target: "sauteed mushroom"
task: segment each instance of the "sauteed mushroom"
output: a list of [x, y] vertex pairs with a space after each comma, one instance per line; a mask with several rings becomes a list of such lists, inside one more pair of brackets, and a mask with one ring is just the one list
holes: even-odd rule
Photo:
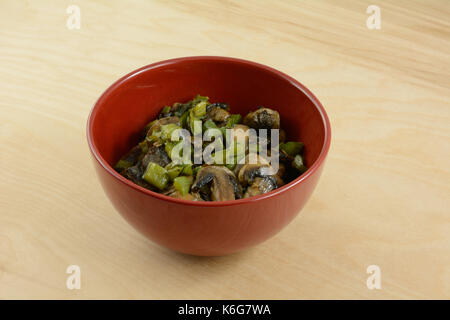
[[143, 151], [141, 145], [136, 145], [138, 146], [133, 147], [125, 156], [116, 163], [115, 168], [117, 171], [122, 172], [128, 168], [135, 165], [137, 163], [144, 153], [144, 149]]
[[262, 107], [254, 111], [249, 113], [244, 119], [243, 123], [248, 126], [255, 129], [280, 129], [280, 117], [278, 112], [274, 110], [267, 108]]
[[207, 112], [206, 119], [210, 119], [219, 124], [219, 126], [225, 124], [230, 114], [227, 110], [216, 104], [215, 103], [213, 107], [207, 108]]
[[157, 191], [157, 189], [142, 178], [143, 174], [144, 174], [145, 170], [141, 162], [140, 162], [135, 165], [124, 170], [122, 174], [127, 178], [132, 181], [136, 184], [142, 187], [149, 189], [153, 191]]
[[212, 201], [221, 201], [234, 200], [237, 198], [241, 198], [242, 194], [241, 188], [237, 181], [235, 176], [232, 171], [227, 168], [223, 166], [204, 166], [198, 171], [196, 179], [191, 189], [193, 192], [203, 190], [205, 186], [210, 185], [210, 193]]
[[270, 164], [269, 160], [262, 156], [255, 153], [250, 153], [245, 156], [245, 157], [241, 162], [237, 164], [233, 171], [235, 175], [239, 178], [239, 176], [241, 169], [245, 166], [249, 166], [246, 168], [250, 169], [252, 165], [256, 167], [254, 168], [258, 168], [262, 166], [267, 166], [268, 168]]
[[277, 174], [270, 174], [273, 169], [268, 160], [256, 154], [257, 163], [249, 163], [249, 155], [246, 159], [246, 164], [241, 165], [237, 172], [239, 183], [244, 186], [249, 185], [245, 193], [244, 198], [269, 192], [283, 185], [284, 183], [282, 179], [285, 169], [284, 165], [280, 164]]
[[143, 167], [147, 167], [150, 162], [156, 163], [157, 164], [162, 167], [164, 167], [168, 165], [171, 161], [171, 160], [165, 150], [164, 146], [157, 146], [154, 145], [150, 146], [147, 153], [142, 160]]
[[269, 165], [257, 164], [245, 164], [240, 170], [238, 174], [238, 179], [241, 184], [245, 186], [247, 185], [251, 185], [254, 181], [256, 177], [262, 177], [268, 174], [264, 174], [263, 168], [268, 169], [266, 170], [270, 169]]
[[263, 177], [258, 177], [254, 179], [254, 181], [251, 186], [248, 187], [244, 195], [244, 198], [248, 198], [254, 196], [266, 193], [271, 191], [279, 187], [277, 184], [276, 179], [272, 176], [267, 176]]
[[199, 194], [200, 193], [188, 193], [184, 195], [178, 190], [174, 187], [172, 186], [170, 189], [165, 192], [163, 193], [171, 197], [187, 200], [198, 201], [203, 201], [203, 200]]

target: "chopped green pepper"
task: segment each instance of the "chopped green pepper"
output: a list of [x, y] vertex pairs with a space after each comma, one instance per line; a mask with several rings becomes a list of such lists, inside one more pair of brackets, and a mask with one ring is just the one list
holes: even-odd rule
[[209, 119], [203, 123], [203, 131], [207, 131], [209, 129], [216, 129], [218, 128], [214, 121], [210, 119]]
[[182, 170], [181, 173], [183, 175], [188, 176], [192, 176], [193, 174], [192, 164], [187, 164], [185, 165], [184, 165]]
[[161, 139], [163, 139], [165, 141], [171, 141], [172, 135], [173, 132], [178, 129], [182, 129], [177, 125], [172, 123], [170, 124], [162, 125], [161, 128]]
[[230, 129], [234, 127], [235, 125], [240, 123], [242, 118], [240, 114], [231, 114], [227, 119], [227, 121], [226, 125], [220, 128], [221, 131], [223, 136], [226, 137], [226, 129]]
[[301, 173], [305, 172], [307, 169], [307, 168], [304, 164], [302, 156], [301, 156], [298, 154], [297, 154], [292, 162], [292, 167], [294, 167], [296, 169]]
[[160, 120], [157, 119], [155, 120], [153, 120], [147, 124], [147, 127], [151, 127], [152, 126]]
[[204, 117], [206, 114], [206, 108], [208, 104], [209, 103], [205, 101], [201, 101], [197, 105], [196, 104], [192, 110], [195, 117], [200, 118]]
[[170, 106], [167, 106], [163, 107], [163, 108], [160, 113], [162, 114], [166, 114], [170, 112], [171, 111], [171, 107]]
[[116, 163], [116, 164], [114, 168], [118, 171], [121, 171], [128, 168], [129, 167], [133, 165], [131, 162], [121, 159]]
[[149, 183], [154, 186], [161, 190], [163, 190], [166, 188], [169, 181], [169, 177], [166, 169], [153, 162], [150, 162], [146, 169], [146, 170], [142, 178]]
[[189, 115], [189, 111], [185, 111], [181, 116], [180, 119], [180, 123], [183, 128], [186, 128], [188, 115]]
[[183, 196], [189, 193], [193, 180], [192, 176], [179, 176], [174, 179], [174, 183], [173, 184], [176, 190], [180, 192]]
[[153, 130], [151, 134], [152, 135], [147, 135], [146, 140], [151, 141], [149, 142], [153, 142], [160, 141], [161, 135], [161, 131], [159, 130]]
[[141, 142], [140, 141], [139, 146], [140, 148], [142, 153], [145, 154], [148, 152], [148, 145], [146, 140], [145, 140]]
[[173, 160], [175, 159], [172, 159], [172, 151], [173, 149], [179, 142], [166, 141], [164, 145], [165, 145], [165, 150], [168, 156]]
[[193, 109], [191, 109], [189, 114], [188, 121], [190, 130], [193, 135], [201, 134], [202, 126], [201, 120], [194, 115]]
[[209, 97], [207, 96], [202, 96], [198, 94], [192, 101], [192, 105], [194, 106], [198, 104], [200, 102], [204, 101], [208, 102], [209, 101]]
[[235, 125], [240, 123], [242, 118], [240, 114], [232, 114], [227, 118], [227, 122], [226, 126], [227, 128], [231, 128]]
[[285, 143], [281, 143], [279, 146], [280, 149], [284, 151], [289, 155], [292, 156], [296, 156], [296, 155], [301, 153], [303, 149], [304, 145], [302, 142], [287, 142]]
[[176, 177], [178, 177], [181, 172], [183, 169], [184, 168], [180, 166], [176, 166], [167, 170], [169, 178], [173, 181]]

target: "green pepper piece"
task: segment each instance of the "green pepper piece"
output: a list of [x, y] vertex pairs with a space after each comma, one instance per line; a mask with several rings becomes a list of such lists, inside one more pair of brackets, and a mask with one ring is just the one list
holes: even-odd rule
[[192, 164], [186, 164], [188, 165], [184, 165], [182, 170], [181, 173], [183, 175], [188, 176], [192, 176], [193, 174]]
[[169, 106], [164, 106], [160, 113], [162, 114], [166, 114], [170, 112], [171, 111], [171, 107]]
[[301, 155], [297, 154], [292, 162], [292, 167], [293, 167], [299, 171], [300, 173], [304, 173], [307, 169], [307, 168], [304, 164], [303, 159]]
[[301, 153], [304, 147], [304, 144], [301, 142], [287, 142], [285, 143], [281, 143], [279, 146], [279, 148], [287, 153], [288, 155], [292, 156], [296, 156], [296, 155]]
[[214, 121], [210, 119], [209, 119], [203, 123], [203, 131], [207, 131], [209, 129], [216, 129], [218, 128]]
[[150, 162], [146, 169], [146, 170], [142, 177], [147, 182], [161, 190], [163, 190], [166, 188], [169, 181], [169, 177], [166, 169], [153, 162]]
[[209, 97], [207, 96], [202, 96], [198, 94], [197, 95], [191, 102], [193, 107], [194, 106], [196, 105], [200, 102], [204, 101], [208, 102], [209, 101]]
[[114, 167], [116, 171], [121, 171], [128, 168], [129, 167], [133, 165], [132, 163], [126, 160], [120, 159], [116, 164]]
[[183, 155], [183, 150], [181, 145], [179, 149], [178, 148], [178, 153], [173, 153], [173, 149], [177, 146], [184, 143], [182, 142], [184, 141], [173, 141], [175, 142], [170, 141], [165, 143], [165, 150], [168, 155], [171, 159], [172, 161], [176, 161], [178, 163], [184, 160]]
[[165, 141], [171, 141], [172, 134], [175, 130], [180, 129], [181, 129], [178, 125], [172, 123], [172, 124], [161, 125], [161, 139]]
[[189, 111], [190, 110], [186, 111], [181, 115], [180, 119], [180, 123], [183, 128], [186, 128], [188, 115], [189, 115]]
[[232, 114], [227, 118], [227, 122], [226, 126], [227, 128], [231, 128], [235, 125], [240, 123], [242, 118], [240, 114]]
[[150, 129], [158, 120], [159, 119], [155, 120], [154, 120], [148, 123], [145, 127], [143, 131], [144, 134], [147, 135], [149, 130], [150, 130]]
[[189, 129], [192, 134], [194, 133], [194, 124], [195, 118], [193, 114], [190, 109], [189, 114], [187, 119], [188, 127]]
[[146, 127], [150, 128], [152, 126], [160, 120], [157, 119], [155, 120], [153, 120], [146, 125]]
[[148, 152], [148, 145], [146, 140], [145, 140], [141, 142], [140, 141], [139, 146], [140, 148], [142, 153], [145, 154]]
[[168, 141], [167, 143], [166, 141], [164, 145], [165, 149], [165, 150], [168, 156], [173, 160], [171, 157], [172, 150], [178, 142], [174, 142]]
[[175, 178], [180, 175], [184, 168], [182, 165], [179, 165], [175, 162], [171, 162], [164, 168], [167, 170], [170, 180], [173, 181], [174, 179]]
[[177, 166], [168, 170], [168, 175], [171, 181], [172, 179], [172, 181], [177, 177], [178, 177], [183, 169], [181, 166]]
[[195, 117], [200, 118], [204, 117], [206, 114], [206, 108], [208, 104], [208, 102], [204, 101], [202, 101], [200, 102], [194, 106], [192, 110]]
[[197, 120], [198, 121], [201, 122], [201, 120], [194, 115], [193, 109], [191, 109], [189, 114], [188, 121], [190, 130], [193, 135], [196, 135], [201, 133], [202, 127], [201, 125], [196, 125]]
[[147, 135], [146, 140], [150, 141], [151, 142], [161, 141], [160, 140], [161, 136], [161, 132], [160, 130], [154, 131], [156, 130], [152, 131], [151, 135]]
[[192, 176], [179, 176], [174, 179], [174, 183], [173, 184], [176, 190], [180, 192], [183, 196], [189, 193], [191, 185], [193, 181], [193, 180]]

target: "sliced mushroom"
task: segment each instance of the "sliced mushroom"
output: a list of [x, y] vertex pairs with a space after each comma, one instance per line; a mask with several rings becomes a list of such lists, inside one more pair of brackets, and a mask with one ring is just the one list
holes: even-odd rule
[[282, 178], [282, 177], [277, 174], [275, 175], [270, 176], [273, 177], [275, 180], [277, 185], [277, 189], [278, 188], [284, 185], [285, 184]]
[[[142, 156], [143, 152], [141, 147], [142, 146], [138, 145], [134, 147], [133, 147], [125, 156], [120, 159], [123, 160], [129, 163], [130, 165], [129, 167], [133, 166], [139, 161]], [[120, 170], [119, 172], [123, 171], [124, 170]]]
[[216, 201], [221, 201], [234, 200], [242, 197], [242, 192], [241, 187], [232, 171], [223, 166], [203, 166], [198, 172], [194, 183], [191, 188], [192, 191], [197, 192], [203, 192], [208, 191], [206, 187], [210, 186], [209, 191], [211, 200]]
[[145, 169], [143, 166], [141, 161], [140, 160], [137, 164], [124, 170], [123, 175], [127, 178], [135, 183], [140, 186], [157, 192], [158, 190], [142, 178], [142, 176], [144, 173]]
[[253, 184], [254, 180], [258, 177], [263, 177], [270, 176], [274, 177], [277, 182], [277, 186], [283, 185], [282, 175], [285, 174], [281, 166], [276, 174], [270, 174], [273, 170], [272, 166], [265, 164], [245, 164], [239, 171], [238, 175], [238, 179], [241, 184], [245, 186]]
[[124, 170], [123, 175], [134, 182], [137, 183], [142, 179], [142, 176], [144, 172], [141, 162], [137, 164], [128, 168]]
[[266, 193], [271, 191], [277, 188], [278, 186], [276, 180], [273, 176], [267, 176], [263, 177], [259, 177], [255, 178], [253, 184], [247, 188], [247, 189], [244, 195], [244, 198], [248, 198], [254, 196]]
[[189, 193], [183, 196], [183, 195], [172, 186], [170, 189], [163, 193], [164, 194], [169, 196], [172, 197], [180, 199], [196, 201], [203, 201], [199, 193]]
[[193, 192], [195, 193], [190, 193], [185, 196], [188, 200], [199, 201], [203, 201], [203, 200], [200, 195], [201, 194], [197, 193]]
[[164, 167], [168, 165], [171, 161], [171, 160], [165, 150], [165, 147], [162, 145], [158, 146], [154, 145], [150, 145], [147, 153], [142, 160], [142, 164], [144, 168], [146, 168], [150, 162], [156, 163], [162, 167]]
[[217, 106], [210, 107], [207, 111], [206, 119], [210, 119], [217, 123], [219, 126], [225, 124], [230, 114], [228, 111], [221, 107]]
[[261, 169], [264, 167], [268, 168], [268, 166], [256, 164], [247, 164], [243, 166], [239, 172], [238, 177], [239, 182], [243, 185], [245, 186], [248, 184], [252, 184], [255, 179], [255, 178], [264, 176]]
[[258, 154], [254, 153], [250, 153], [246, 155], [246, 156], [242, 161], [237, 164], [233, 171], [238, 178], [241, 168], [246, 165], [255, 165], [258, 167], [263, 166], [261, 165], [269, 166], [270, 164], [269, 160], [262, 156]]
[[275, 175], [269, 174], [273, 168], [268, 160], [260, 155], [256, 155], [256, 163], [250, 163], [251, 157], [247, 156], [245, 164], [237, 165], [237, 174], [240, 184], [248, 187], [243, 197], [248, 197], [269, 192], [283, 185], [284, 183], [282, 179], [285, 169], [284, 165], [280, 164], [278, 171]]
[[244, 119], [243, 123], [248, 126], [255, 129], [280, 129], [280, 117], [278, 112], [274, 110], [267, 108], [260, 108], [256, 110], [247, 114]]

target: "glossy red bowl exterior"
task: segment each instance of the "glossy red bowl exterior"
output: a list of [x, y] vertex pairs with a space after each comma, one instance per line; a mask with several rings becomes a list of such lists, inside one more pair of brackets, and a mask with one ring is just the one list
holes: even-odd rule
[[[97, 174], [107, 196], [122, 216], [140, 232], [156, 243], [179, 252], [207, 256], [228, 254], [257, 244], [273, 236], [289, 223], [300, 211], [312, 193], [319, 179], [330, 144], [330, 124], [324, 109], [315, 96], [296, 80], [272, 68], [252, 62], [233, 58], [200, 56], [174, 59], [151, 64], [128, 74], [109, 87], [96, 103], [88, 119], [87, 136]], [[282, 129], [286, 129], [288, 140], [298, 140], [304, 142], [306, 147], [306, 162], [309, 168], [303, 175], [290, 183], [269, 193], [247, 199], [221, 202], [196, 202], [177, 199], [153, 192], [134, 184], [117, 173], [112, 166], [119, 158], [138, 142], [140, 131], [150, 120], [154, 119], [163, 106], [192, 99], [196, 94], [207, 95], [214, 102], [225, 102], [230, 104], [231, 112], [244, 115], [260, 105], [275, 109], [280, 113]]]

